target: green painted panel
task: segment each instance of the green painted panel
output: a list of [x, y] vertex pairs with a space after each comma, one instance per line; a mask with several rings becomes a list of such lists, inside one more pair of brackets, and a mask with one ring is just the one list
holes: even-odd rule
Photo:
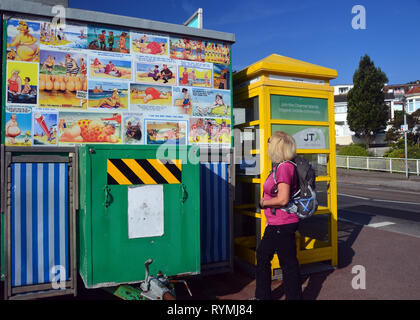
[[1, 214], [1, 218], [0, 233], [1, 238], [0, 240], [1, 244], [0, 263], [1, 267], [0, 274], [1, 274], [0, 279], [2, 281], [4, 281], [5, 269], [4, 267], [5, 263], [5, 249], [4, 245], [5, 241], [4, 234], [5, 236], [4, 229], [4, 222], [5, 224], [4, 218], [4, 214]]
[[[168, 276], [186, 273], [200, 273], [200, 189], [195, 187], [199, 184], [199, 163], [195, 164], [183, 160], [182, 169], [182, 184], [163, 184], [164, 202], [164, 232], [162, 236], [129, 239], [128, 200], [128, 191], [129, 185], [107, 185], [107, 159], [156, 159], [157, 146], [107, 146], [90, 145], [81, 147], [85, 149], [79, 162], [81, 166], [91, 166], [92, 170], [91, 179], [87, 173], [84, 183], [91, 185], [91, 194], [86, 194], [80, 201], [87, 203], [82, 205], [87, 210], [78, 218], [83, 220], [80, 225], [87, 234], [78, 238], [85, 242], [81, 255], [91, 255], [91, 257], [79, 257], [85, 273], [85, 284], [89, 287], [125, 283], [143, 280], [145, 272], [144, 263], [147, 259], [152, 258], [154, 262], [150, 265], [150, 273], [155, 274], [160, 270]], [[109, 188], [110, 205], [106, 207], [106, 187]], [[188, 195], [187, 199], [182, 203], [184, 187]], [[179, 147], [183, 150], [185, 154], [194, 147]], [[176, 151], [177, 147], [171, 147], [169, 153]], [[89, 158], [87, 162], [83, 161], [83, 157]], [[80, 167], [80, 171], [89, 172]], [[87, 152], [91, 147], [94, 152]], [[91, 246], [91, 251], [85, 250]], [[85, 235], [91, 233], [90, 238]], [[89, 205], [89, 197], [92, 203]], [[167, 157], [173, 159], [172, 155]]]
[[305, 97], [301, 97], [278, 95], [271, 95], [270, 97], [271, 119], [293, 120], [314, 121], [328, 121], [328, 100], [326, 99]]
[[272, 125], [272, 132], [277, 131], [283, 131], [293, 136], [296, 142], [298, 149], [329, 149], [329, 127], [325, 126], [316, 126], [294, 125]]

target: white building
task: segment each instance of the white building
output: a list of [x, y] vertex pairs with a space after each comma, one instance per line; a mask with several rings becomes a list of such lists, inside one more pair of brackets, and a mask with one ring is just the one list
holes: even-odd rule
[[[357, 142], [362, 142], [354, 136], [354, 132], [350, 130], [347, 121], [347, 93], [354, 86], [349, 84], [347, 85], [338, 85], [334, 86], [335, 125], [336, 139], [336, 143], [342, 145], [346, 145]], [[394, 118], [394, 112], [398, 110], [402, 110], [402, 103], [400, 99], [404, 94], [407, 98], [407, 111], [410, 113], [416, 110], [416, 108], [420, 108], [420, 86], [416, 87], [416, 84], [404, 84], [400, 85], [384, 85], [385, 97], [385, 103], [389, 109], [389, 118], [390, 120]], [[384, 139], [385, 133], [377, 135], [373, 143], [379, 145], [384, 145]], [[412, 111], [409, 110], [411, 106]]]
[[347, 94], [339, 94], [334, 96], [335, 120], [335, 125], [336, 143], [340, 145], [347, 145], [353, 142], [352, 138], [354, 134], [350, 129], [347, 122]]
[[410, 114], [419, 109], [420, 109], [420, 86], [413, 86], [412, 88], [408, 90], [405, 94], [406, 100], [406, 112]]

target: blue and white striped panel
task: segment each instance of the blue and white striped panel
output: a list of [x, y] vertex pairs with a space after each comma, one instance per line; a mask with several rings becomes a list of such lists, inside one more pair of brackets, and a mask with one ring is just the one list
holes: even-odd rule
[[201, 264], [207, 264], [226, 261], [229, 261], [229, 252], [230, 248], [229, 239], [229, 196], [228, 173], [228, 163], [218, 162], [216, 163], [201, 163]]
[[53, 267], [57, 266], [55, 270], [61, 266], [65, 268], [67, 281], [69, 277], [69, 241], [68, 218], [68, 163], [12, 163], [11, 168], [11, 263], [11, 279], [12, 287], [48, 283], [52, 281], [54, 274], [58, 277]]

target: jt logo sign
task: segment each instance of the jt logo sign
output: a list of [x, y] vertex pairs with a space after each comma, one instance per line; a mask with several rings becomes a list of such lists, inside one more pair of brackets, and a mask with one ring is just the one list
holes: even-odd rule
[[364, 6], [362, 5], [356, 5], [352, 7], [352, 14], [357, 14], [353, 17], [352, 22], [352, 28], [355, 30], [362, 29], [366, 29], [366, 10]]
[[309, 141], [313, 142], [311, 141], [314, 141], [314, 138], [315, 134], [313, 133], [308, 133], [304, 139], [305, 142]]

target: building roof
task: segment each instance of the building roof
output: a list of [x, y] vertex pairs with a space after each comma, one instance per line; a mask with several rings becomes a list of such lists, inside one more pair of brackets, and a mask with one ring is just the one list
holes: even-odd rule
[[235, 81], [241, 81], [252, 78], [262, 73], [266, 72], [272, 74], [276, 74], [297, 76], [327, 80], [335, 79], [337, 76], [337, 71], [335, 70], [292, 58], [276, 54], [271, 54], [270, 56], [258, 61], [238, 72], [235, 76]]
[[[114, 26], [137, 29], [181, 35], [211, 39], [233, 43], [235, 42], [235, 34], [211, 30], [194, 28], [175, 24], [149, 20], [126, 16], [112, 14], [96, 11], [83, 10], [74, 8], [66, 8], [65, 14], [66, 19], [72, 21], [81, 22], [96, 23], [102, 25], [106, 24]], [[0, 11], [9, 14], [9, 17], [15, 15], [16, 13], [25, 15], [45, 17], [49, 17], [53, 18], [55, 15], [52, 10], [52, 6], [37, 2], [18, 0], [0, 0]]]
[[408, 95], [415, 95], [420, 94], [420, 86], [414, 86], [404, 94]]

